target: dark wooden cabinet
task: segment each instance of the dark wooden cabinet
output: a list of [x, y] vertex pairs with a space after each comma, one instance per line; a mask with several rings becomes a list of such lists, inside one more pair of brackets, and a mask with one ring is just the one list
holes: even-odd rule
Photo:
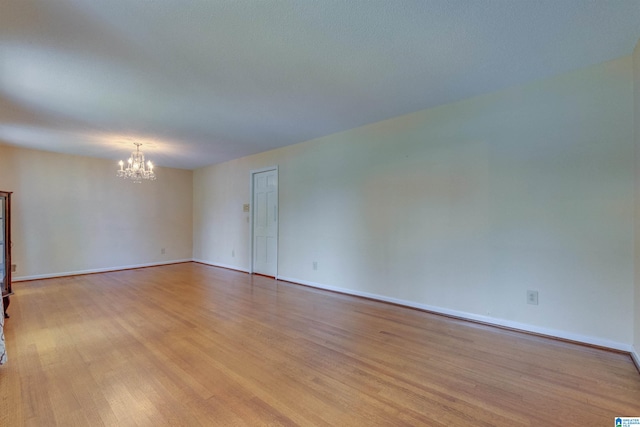
[[4, 309], [4, 318], [9, 317], [7, 311], [10, 301], [10, 295], [12, 295], [11, 278], [12, 267], [11, 260], [11, 230], [10, 223], [11, 201], [11, 192], [0, 191], [0, 270], [1, 286]]

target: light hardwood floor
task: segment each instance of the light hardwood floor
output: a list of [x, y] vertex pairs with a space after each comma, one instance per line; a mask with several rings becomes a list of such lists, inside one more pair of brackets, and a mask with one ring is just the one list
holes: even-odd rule
[[416, 425], [439, 426], [614, 426], [614, 416], [640, 416], [640, 376], [628, 355], [493, 328], [405, 308], [314, 289], [194, 263], [189, 263], [143, 269], [16, 283], [5, 331], [10, 361], [0, 369], [0, 426], [152, 426], [315, 425], [338, 426]]

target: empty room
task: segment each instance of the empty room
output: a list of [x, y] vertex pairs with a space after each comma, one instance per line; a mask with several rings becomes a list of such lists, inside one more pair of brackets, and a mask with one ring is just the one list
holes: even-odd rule
[[0, 326], [0, 426], [588, 426], [640, 425], [640, 0], [350, 0], [0, 0], [0, 272], [4, 317]]

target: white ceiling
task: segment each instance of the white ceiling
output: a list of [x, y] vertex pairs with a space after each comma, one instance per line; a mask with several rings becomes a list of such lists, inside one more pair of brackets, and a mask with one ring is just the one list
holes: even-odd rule
[[640, 0], [115, 0], [0, 0], [0, 143], [31, 148], [120, 160], [140, 141], [149, 158], [159, 165], [191, 169], [307, 140], [392, 117], [489, 92], [628, 55], [640, 37]]

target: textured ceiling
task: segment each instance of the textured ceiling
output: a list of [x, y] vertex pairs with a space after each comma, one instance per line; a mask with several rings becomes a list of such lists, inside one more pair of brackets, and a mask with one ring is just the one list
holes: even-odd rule
[[640, 35], [640, 0], [343, 0], [0, 0], [0, 143], [30, 148], [115, 159], [123, 158], [137, 140], [157, 165], [191, 169], [307, 140], [385, 119], [565, 72], [630, 54]]

